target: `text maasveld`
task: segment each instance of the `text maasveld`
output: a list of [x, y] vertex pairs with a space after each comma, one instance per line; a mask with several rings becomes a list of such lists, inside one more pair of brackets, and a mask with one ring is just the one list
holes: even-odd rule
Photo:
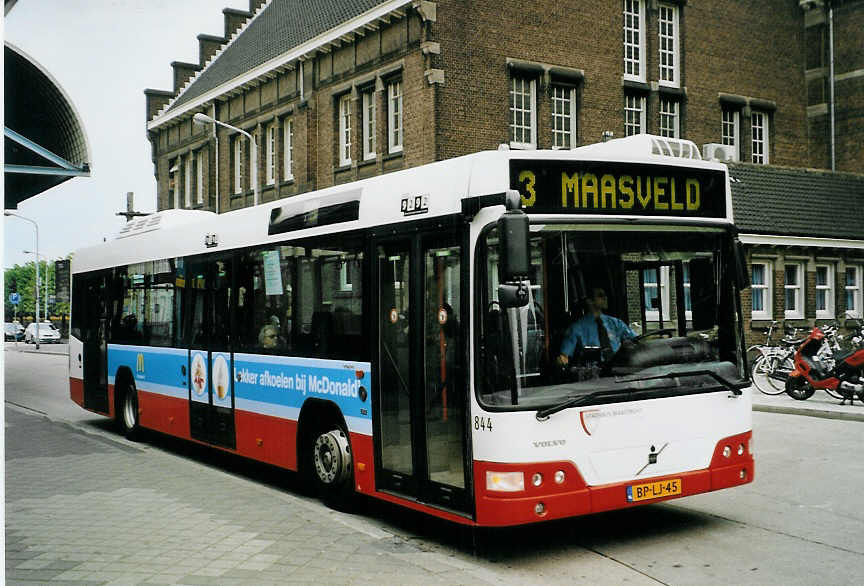
[[529, 213], [576, 213], [662, 216], [725, 217], [725, 176], [722, 171], [639, 164], [544, 161], [511, 161], [511, 186], [520, 191], [522, 207]]

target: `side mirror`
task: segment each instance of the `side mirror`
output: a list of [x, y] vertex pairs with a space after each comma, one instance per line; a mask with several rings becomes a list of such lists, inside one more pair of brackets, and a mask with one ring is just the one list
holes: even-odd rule
[[743, 243], [739, 240], [734, 240], [735, 269], [735, 275], [737, 287], [741, 291], [750, 288], [751, 284], [751, 279], [747, 268], [745, 248]]
[[527, 283], [521, 282], [518, 284], [501, 284], [498, 288], [498, 300], [503, 308], [513, 308], [522, 307], [528, 304], [529, 300], [529, 291]]
[[528, 279], [530, 270], [529, 237], [529, 223], [527, 215], [519, 210], [508, 210], [498, 221], [501, 249], [499, 271], [501, 281], [507, 283], [520, 282]]

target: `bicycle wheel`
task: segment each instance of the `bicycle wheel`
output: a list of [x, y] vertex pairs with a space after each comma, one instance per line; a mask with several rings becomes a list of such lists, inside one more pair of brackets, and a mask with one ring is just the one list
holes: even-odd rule
[[756, 360], [753, 366], [752, 373], [752, 382], [761, 393], [768, 395], [777, 395], [785, 392], [785, 386], [778, 391], [770, 382], [769, 373], [769, 365], [771, 361], [764, 356], [760, 356]]
[[766, 361], [766, 381], [772, 390], [766, 394], [777, 395], [784, 393], [786, 380], [794, 368], [794, 364], [791, 356], [787, 355], [785, 356], [779, 356], [769, 357]]

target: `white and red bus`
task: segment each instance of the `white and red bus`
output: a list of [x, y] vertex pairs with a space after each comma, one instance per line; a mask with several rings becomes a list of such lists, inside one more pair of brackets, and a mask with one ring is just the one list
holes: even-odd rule
[[[70, 389], [73, 402], [115, 419], [129, 437], [146, 428], [302, 473], [331, 502], [361, 493], [464, 524], [487, 526], [515, 525], [634, 506], [752, 482], [751, 411], [739, 292], [748, 282], [736, 241], [727, 168], [704, 160], [691, 142], [643, 135], [565, 151], [498, 151], [477, 153], [218, 215], [202, 211], [167, 210], [132, 222], [112, 241], [73, 254]], [[597, 329], [572, 344], [572, 324], [598, 289], [606, 295], [605, 313], [624, 327], [615, 347]], [[567, 338], [567, 363], [559, 356]]]

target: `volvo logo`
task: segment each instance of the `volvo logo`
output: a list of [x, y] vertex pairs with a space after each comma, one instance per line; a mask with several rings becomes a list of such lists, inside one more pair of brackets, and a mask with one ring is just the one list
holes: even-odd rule
[[560, 439], [562, 440], [537, 441], [533, 442], [534, 448], [544, 448], [562, 446], [566, 445], [566, 440]]
[[668, 446], [668, 442], [662, 446], [660, 450], [656, 450], [655, 446], [650, 446], [650, 450], [648, 456], [648, 462], [635, 474], [638, 476], [649, 466], [657, 463], [660, 453]]

